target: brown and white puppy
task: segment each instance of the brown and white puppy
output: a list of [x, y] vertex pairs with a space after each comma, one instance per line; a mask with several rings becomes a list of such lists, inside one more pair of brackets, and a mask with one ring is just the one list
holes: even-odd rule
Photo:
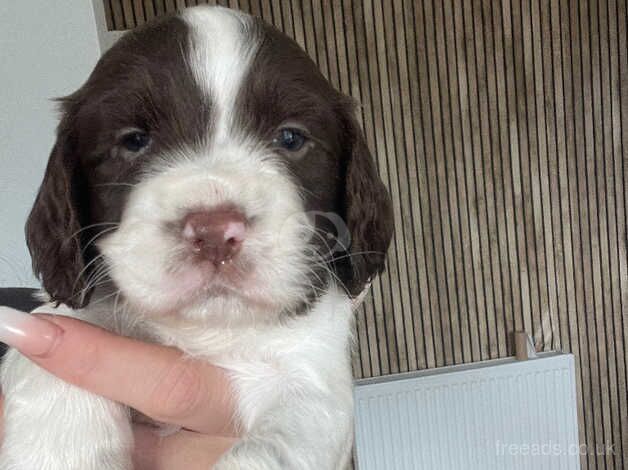
[[[256, 18], [224, 8], [198, 7], [154, 22], [129, 33], [102, 57], [85, 85], [62, 101], [63, 115], [44, 179], [27, 225], [27, 237], [35, 269], [52, 301], [66, 305], [58, 310], [125, 334], [174, 346], [229, 370], [234, 385], [242, 440], [220, 461], [219, 468], [274, 469], [337, 469], [346, 465], [352, 442], [352, 382], [350, 366], [351, 301], [384, 266], [384, 256], [393, 232], [390, 202], [353, 115], [350, 100], [333, 89], [302, 50], [293, 41]], [[0, 470], [130, 470], [131, 435], [128, 409], [60, 382], [12, 350], [3, 364], [1, 384], [5, 397], [5, 436], [0, 458]], [[38, 440], [29, 439], [35, 426], [39, 433]]]

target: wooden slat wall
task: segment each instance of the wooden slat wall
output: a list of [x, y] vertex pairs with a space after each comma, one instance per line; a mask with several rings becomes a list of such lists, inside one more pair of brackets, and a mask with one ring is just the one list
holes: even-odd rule
[[[334, 85], [362, 102], [361, 118], [370, 147], [376, 152], [380, 171], [394, 198], [396, 227], [388, 271], [374, 283], [372, 294], [358, 313], [357, 337], [359, 346], [354, 364], [357, 377], [368, 377], [507, 356], [512, 353], [511, 331], [522, 328], [534, 335], [539, 350], [563, 349], [577, 355], [581, 442], [588, 444], [583, 469], [628, 469], [628, 396], [627, 392], [628, 318], [627, 214], [628, 210], [628, 57], [626, 0], [575, 1], [561, 0], [230, 0], [217, 3], [260, 15], [296, 39], [308, 51]], [[154, 16], [199, 2], [167, 0], [104, 0], [110, 29], [129, 29]]]

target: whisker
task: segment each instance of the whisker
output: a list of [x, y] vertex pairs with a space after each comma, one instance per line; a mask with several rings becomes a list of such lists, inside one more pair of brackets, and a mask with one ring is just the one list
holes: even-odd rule
[[69, 240], [75, 237], [83, 231], [96, 227], [103, 226], [119, 225], [119, 223], [115, 222], [99, 222], [101, 223], [96, 223], [83, 227], [66, 238], [66, 240]]
[[80, 290], [85, 291], [93, 287], [102, 280], [106, 278], [110, 273], [110, 269], [103, 265], [96, 270], [87, 277], [85, 286]]
[[74, 294], [71, 298], [79, 298], [81, 303], [85, 302], [85, 298], [90, 289], [102, 286], [114, 282], [109, 278], [103, 279], [101, 278], [96, 282], [89, 285], [83, 288], [78, 292]]
[[92, 305], [97, 305], [97, 304], [102, 302], [109, 298], [110, 298], [121, 293], [121, 291], [122, 290], [118, 289], [112, 293], [98, 299], [92, 303], [89, 304]]
[[339, 260], [353, 257], [358, 256], [375, 254], [379, 255], [383, 255], [386, 254], [380, 251], [360, 251], [362, 252], [351, 253], [329, 259], [328, 261], [335, 261]]
[[96, 262], [101, 259], [104, 259], [104, 254], [101, 253], [96, 256], [89, 262], [83, 268], [79, 273], [76, 278], [73, 285], [72, 289], [73, 291], [80, 280], [81, 277], [90, 266]]
[[90, 244], [94, 242], [101, 236], [107, 233], [114, 231], [118, 228], [118, 224], [117, 226], [107, 228], [102, 230], [89, 240], [82, 249], [80, 254], [84, 254], [87, 249], [90, 245]]

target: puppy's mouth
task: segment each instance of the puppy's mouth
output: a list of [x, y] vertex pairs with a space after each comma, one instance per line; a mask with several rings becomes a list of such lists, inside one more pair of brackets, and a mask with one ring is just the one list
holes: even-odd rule
[[251, 293], [255, 292], [252, 266], [242, 258], [227, 260], [217, 264], [209, 260], [190, 256], [184, 258], [180, 258], [168, 269], [159, 276], [157, 284], [151, 285], [151, 289], [159, 292], [164, 313], [172, 313], [190, 306], [203, 303], [218, 298], [236, 298], [246, 302], [255, 301]]
[[253, 266], [242, 257], [238, 257], [238, 259], [226, 259], [218, 263], [205, 259], [188, 259], [180, 266], [180, 271], [192, 271], [192, 279], [197, 279], [198, 289], [206, 295], [223, 295], [228, 292], [233, 294], [246, 289], [248, 285], [252, 282], [251, 277]]

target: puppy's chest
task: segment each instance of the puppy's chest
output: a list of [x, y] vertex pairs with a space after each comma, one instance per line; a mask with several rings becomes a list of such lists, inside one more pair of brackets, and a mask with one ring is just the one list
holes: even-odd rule
[[233, 328], [217, 326], [180, 328], [161, 324], [151, 325], [153, 340], [179, 348], [189, 356], [202, 359], [227, 370], [235, 380], [250, 388], [260, 387], [271, 390], [289, 390], [307, 388], [325, 388], [329, 383], [350, 375], [350, 351], [352, 316], [350, 303], [344, 294], [331, 292], [322, 297], [313, 309], [305, 314], [272, 324]]
[[226, 370], [231, 378], [239, 416], [245, 429], [252, 429], [259, 420], [270, 413], [277, 418], [305, 414], [313, 402], [326, 409], [326, 404], [350, 409], [352, 376], [350, 367], [351, 309], [345, 301], [338, 303], [325, 303], [304, 316], [280, 325], [235, 330], [219, 329], [189, 335], [169, 334], [161, 339], [185, 351], [188, 355], [201, 358]]

